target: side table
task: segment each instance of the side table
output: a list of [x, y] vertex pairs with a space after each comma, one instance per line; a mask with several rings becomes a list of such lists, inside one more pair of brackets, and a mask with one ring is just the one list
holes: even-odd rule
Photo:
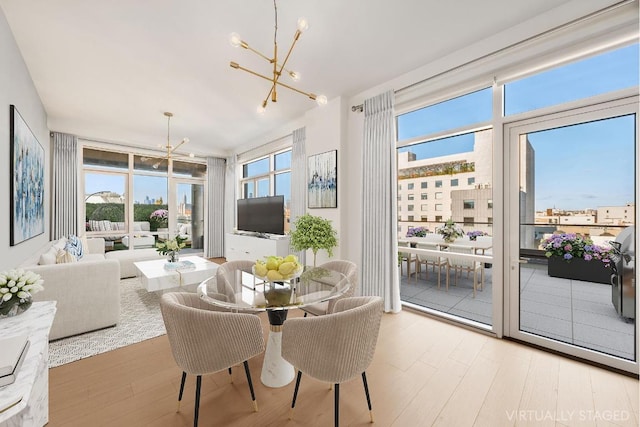
[[56, 301], [46, 301], [44, 302], [34, 302], [30, 309], [16, 317], [0, 319], [0, 336], [10, 336], [25, 333], [29, 335], [30, 345], [26, 357], [19, 371], [15, 382], [0, 388], [0, 427], [41, 427], [48, 423], [49, 408], [48, 393], [48, 345], [49, 333], [56, 311]]

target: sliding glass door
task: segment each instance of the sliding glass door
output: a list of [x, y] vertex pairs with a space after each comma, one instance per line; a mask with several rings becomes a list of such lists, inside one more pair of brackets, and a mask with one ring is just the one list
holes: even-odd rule
[[626, 99], [531, 119], [505, 126], [505, 135], [508, 139], [508, 242], [508, 329], [505, 334], [518, 339], [625, 370], [635, 371], [637, 359], [635, 289], [637, 274], [635, 266], [635, 240], [638, 156], [636, 151], [638, 122], [637, 96]]

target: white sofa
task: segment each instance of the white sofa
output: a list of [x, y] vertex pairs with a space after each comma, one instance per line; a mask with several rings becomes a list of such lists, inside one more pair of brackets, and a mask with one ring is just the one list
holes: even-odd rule
[[34, 301], [57, 301], [56, 315], [48, 339], [53, 340], [115, 325], [120, 319], [120, 263], [114, 259], [106, 259], [104, 255], [104, 238], [87, 239], [85, 254], [80, 261], [61, 264], [39, 264], [43, 255], [48, 252], [58, 242], [50, 242], [43, 250], [24, 262], [20, 267], [34, 272], [40, 275], [44, 281], [44, 290], [34, 294]]
[[[86, 240], [83, 257], [77, 262], [57, 264], [46, 257], [65, 244], [60, 242], [51, 242], [20, 265], [20, 267], [40, 274], [43, 280], [44, 291], [34, 294], [34, 301], [57, 301], [57, 311], [50, 335], [50, 340], [53, 340], [107, 327], [117, 324], [120, 316], [120, 279], [138, 275], [133, 262], [159, 258], [160, 256], [155, 249], [124, 250], [105, 253], [105, 242], [103, 238], [91, 238]], [[56, 244], [57, 248], [52, 249]]]

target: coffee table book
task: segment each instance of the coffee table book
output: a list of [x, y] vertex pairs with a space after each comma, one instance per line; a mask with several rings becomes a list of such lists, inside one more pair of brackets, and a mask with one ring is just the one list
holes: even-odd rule
[[29, 342], [28, 337], [25, 333], [24, 335], [18, 335], [6, 338], [0, 339], [0, 348], [2, 348], [2, 352], [0, 352], [0, 387], [8, 385], [14, 382], [20, 368], [29, 348]]

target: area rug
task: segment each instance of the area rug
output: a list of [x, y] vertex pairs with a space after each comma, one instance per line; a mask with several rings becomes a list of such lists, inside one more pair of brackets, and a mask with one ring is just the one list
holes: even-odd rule
[[80, 335], [54, 341], [49, 344], [49, 367], [55, 367], [159, 336], [166, 333], [160, 310], [159, 304], [161, 293], [147, 292], [140, 282], [139, 277], [120, 280], [121, 294], [121, 310], [120, 321], [116, 326]]

